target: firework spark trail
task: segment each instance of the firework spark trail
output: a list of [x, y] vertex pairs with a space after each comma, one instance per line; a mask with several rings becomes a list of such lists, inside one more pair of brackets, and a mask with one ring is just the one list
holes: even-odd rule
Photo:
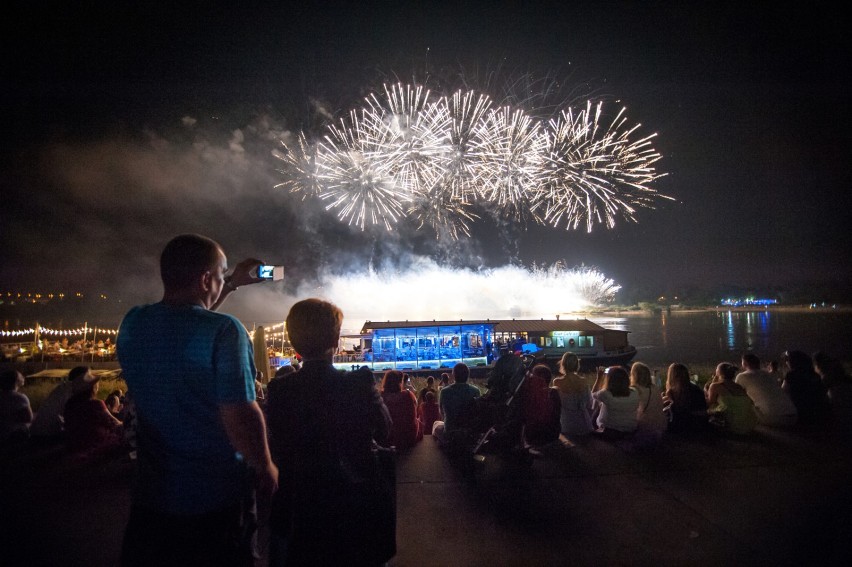
[[649, 187], [650, 183], [662, 175], [656, 175], [652, 166], [660, 157], [650, 145], [651, 136], [632, 142], [629, 137], [640, 127], [622, 130], [626, 120], [623, 108], [604, 131], [600, 125], [602, 103], [598, 104], [593, 114], [590, 101], [585, 109], [575, 114], [571, 108], [562, 112], [558, 118], [549, 122], [547, 156], [545, 160], [547, 200], [545, 204], [544, 221], [558, 227], [564, 219], [567, 228], [576, 228], [584, 219], [587, 231], [591, 231], [596, 221], [612, 229], [619, 213], [629, 219], [635, 221], [635, 206], [651, 207], [654, 196], [666, 198]]
[[480, 180], [476, 166], [481, 156], [474, 150], [471, 142], [476, 126], [483, 122], [485, 117], [491, 106], [491, 100], [487, 96], [470, 91], [464, 92], [457, 90], [449, 100], [441, 100], [446, 105], [452, 121], [451, 125], [450, 140], [451, 162], [444, 175], [445, 190], [449, 192], [453, 198], [467, 202], [475, 197]]
[[275, 152], [275, 157], [284, 161], [284, 166], [277, 170], [286, 179], [274, 187], [283, 187], [292, 193], [300, 193], [303, 200], [309, 196], [317, 196], [321, 191], [321, 185], [317, 175], [317, 148], [308, 143], [304, 133], [300, 133], [297, 140], [297, 146], [290, 147], [282, 142], [285, 152]]
[[318, 197], [323, 201], [327, 201], [326, 210], [337, 209], [339, 220], [358, 225], [363, 231], [368, 221], [372, 225], [383, 224], [388, 231], [403, 215], [405, 203], [411, 199], [406, 192], [397, 187], [390, 172], [393, 165], [381, 150], [380, 141], [370, 135], [365, 135], [372, 126], [353, 111], [348, 120], [342, 120], [340, 126], [329, 126], [329, 133], [318, 146], [317, 164], [318, 178], [322, 187]]
[[521, 110], [513, 110], [507, 106], [490, 112], [474, 133], [472, 143], [477, 154], [481, 157], [476, 166], [481, 183], [478, 189], [479, 196], [487, 202], [494, 203], [499, 211], [509, 217], [524, 218], [525, 213], [535, 210], [529, 207], [529, 202], [535, 202], [540, 185], [542, 159], [546, 141], [540, 134], [540, 125]]
[[366, 97], [366, 106], [353, 111], [337, 125], [330, 125], [322, 141], [312, 148], [302, 133], [295, 146], [281, 156], [285, 181], [278, 185], [304, 197], [315, 195], [336, 212], [340, 220], [365, 230], [367, 225], [383, 225], [388, 231], [405, 215], [413, 218], [420, 228], [427, 225], [454, 238], [470, 234], [469, 224], [479, 217], [470, 207], [488, 207], [506, 217], [575, 229], [583, 222], [589, 232], [596, 223], [612, 228], [620, 216], [635, 222], [636, 207], [652, 208], [656, 198], [670, 198], [657, 192], [650, 185], [662, 176], [653, 166], [661, 157], [650, 144], [655, 134], [632, 141], [640, 126], [627, 127], [624, 108], [605, 126], [601, 103], [575, 112], [571, 107], [545, 123], [514, 107], [491, 108], [491, 98], [473, 91], [457, 91], [449, 98], [432, 99], [431, 93], [422, 86], [398, 84], [386, 86], [383, 98], [375, 94]]

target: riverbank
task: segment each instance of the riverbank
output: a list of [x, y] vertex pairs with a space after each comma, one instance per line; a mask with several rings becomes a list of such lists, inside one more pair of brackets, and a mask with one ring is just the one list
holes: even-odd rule
[[668, 307], [662, 305], [649, 310], [636, 308], [595, 310], [572, 313], [571, 317], [580, 318], [598, 319], [602, 317], [639, 317], [658, 316], [664, 312], [668, 314], [689, 314], [711, 312], [758, 312], [781, 313], [852, 313], [852, 305], [821, 306], [815, 307], [808, 305], [776, 305], [763, 307], [755, 306], [717, 306], [695, 307]]

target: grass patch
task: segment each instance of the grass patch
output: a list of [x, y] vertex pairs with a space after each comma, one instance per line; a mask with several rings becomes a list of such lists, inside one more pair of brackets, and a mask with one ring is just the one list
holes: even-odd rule
[[[43, 402], [56, 387], [67, 379], [61, 378], [28, 378], [25, 386], [21, 389], [21, 393], [25, 394], [29, 399], [33, 411], [37, 412]], [[122, 378], [102, 378], [100, 382], [98, 394], [98, 398], [103, 400], [114, 390], [119, 389], [126, 393], [128, 387]]]

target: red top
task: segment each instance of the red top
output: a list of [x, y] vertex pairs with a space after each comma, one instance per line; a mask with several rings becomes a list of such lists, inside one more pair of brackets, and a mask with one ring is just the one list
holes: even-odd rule
[[104, 402], [98, 399], [90, 399], [87, 394], [72, 396], [66, 404], [64, 412], [65, 429], [67, 434], [69, 449], [74, 452], [79, 452], [119, 443], [118, 427], [112, 418]]
[[423, 401], [418, 407], [418, 416], [423, 428], [424, 434], [431, 435], [434, 422], [441, 419], [439, 404], [435, 401], [430, 403]]
[[382, 392], [382, 398], [388, 409], [392, 422], [388, 444], [401, 450], [412, 447], [417, 442], [422, 439], [422, 435], [416, 413], [417, 404], [414, 394], [406, 389], [400, 392]]
[[545, 444], [558, 439], [560, 428], [561, 400], [557, 390], [549, 387], [548, 382], [528, 371], [521, 393], [522, 397], [523, 416], [525, 427], [525, 435], [527, 442], [533, 445]]

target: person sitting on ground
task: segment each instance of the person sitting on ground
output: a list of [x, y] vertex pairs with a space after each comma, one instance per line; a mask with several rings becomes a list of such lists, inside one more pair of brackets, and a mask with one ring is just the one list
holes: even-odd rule
[[591, 433], [594, 429], [591, 413], [592, 404], [591, 391], [586, 381], [577, 373], [580, 367], [580, 361], [576, 354], [565, 352], [559, 363], [560, 375], [553, 379], [552, 385], [559, 393], [561, 405], [560, 420], [561, 433], [571, 440]]
[[419, 405], [424, 401], [424, 397], [427, 392], [431, 391], [437, 394], [437, 391], [435, 387], [435, 380], [434, 376], [427, 376], [425, 387], [420, 390], [417, 396], [417, 401]]
[[418, 406], [418, 418], [420, 422], [422, 430], [425, 435], [431, 435], [434, 423], [441, 420], [440, 407], [437, 401], [437, 397], [435, 391], [426, 391], [423, 401]]
[[0, 372], [0, 447], [13, 444], [17, 445], [25, 441], [28, 436], [29, 427], [33, 419], [33, 414], [28, 397], [19, 391], [25, 385], [25, 378], [22, 373], [14, 369], [8, 369]]
[[766, 372], [777, 382], [779, 386], [783, 383], [784, 377], [784, 373], [781, 368], [781, 366], [777, 360], [771, 360], [766, 363]]
[[292, 365], [287, 365], [279, 367], [276, 371], [271, 381], [277, 380], [282, 378], [288, 375], [296, 372], [298, 370]]
[[710, 423], [721, 430], [737, 435], [744, 435], [752, 432], [758, 421], [753, 402], [744, 388], [736, 383], [737, 367], [729, 363], [720, 363], [716, 369], [714, 377], [707, 391], [708, 414]]
[[411, 391], [402, 388], [404, 374], [396, 370], [389, 370], [384, 373], [381, 385], [381, 396], [388, 410], [392, 422], [388, 442], [389, 446], [393, 446], [398, 450], [404, 450], [413, 447], [423, 436], [417, 417], [417, 404], [415, 396]]
[[552, 372], [548, 366], [541, 364], [535, 366], [526, 374], [526, 379], [521, 389], [523, 434], [525, 443], [530, 446], [539, 446], [546, 445], [555, 441], [559, 438], [560, 430], [561, 402], [559, 392], [549, 386], [552, 379]]
[[403, 373], [403, 377], [402, 386], [403, 389], [408, 391], [415, 395], [415, 402], [416, 400], [416, 396], [417, 392], [415, 387], [413, 385], [411, 377], [408, 373]]
[[653, 382], [650, 367], [640, 362], [634, 362], [631, 367], [630, 374], [630, 380], [631, 388], [637, 392], [639, 402], [637, 410], [637, 432], [644, 443], [651, 445], [659, 443], [668, 425], [667, 417], [664, 411], [664, 406], [662, 392]]
[[118, 416], [122, 413], [123, 409], [120, 399], [118, 395], [114, 393], [110, 393], [104, 400], [104, 402], [110, 414], [120, 421], [122, 419]]
[[688, 369], [684, 364], [674, 363], [668, 367], [666, 390], [664, 398], [664, 406], [669, 418], [668, 431], [676, 433], [703, 433], [707, 431], [708, 420], [706, 400], [704, 393], [701, 388], [691, 382]]
[[785, 353], [784, 359], [788, 369], [781, 387], [790, 397], [796, 407], [800, 424], [807, 427], [820, 425], [830, 418], [830, 408], [826, 389], [820, 378], [813, 369], [813, 363], [810, 356], [801, 351], [792, 350]]
[[344, 315], [338, 307], [328, 302], [313, 298], [300, 301], [293, 305], [285, 320], [291, 344], [305, 361], [300, 371], [270, 383], [266, 407], [273, 458], [280, 466], [280, 489], [273, 498], [270, 527], [272, 534], [269, 557], [269, 565], [378, 565], [387, 562], [396, 552], [395, 484], [382, 482], [384, 470], [378, 467], [377, 456], [387, 454], [375, 449], [376, 442], [385, 444], [390, 428], [390, 417], [370, 371], [365, 367], [352, 372], [337, 371], [332, 364]]
[[457, 363], [452, 370], [454, 383], [441, 390], [439, 401], [443, 421], [436, 421], [433, 426], [433, 437], [440, 443], [445, 446], [452, 443], [454, 437], [465, 434], [472, 418], [474, 400], [480, 397], [481, 393], [477, 387], [468, 383], [470, 372], [469, 367], [463, 363]]
[[609, 440], [616, 440], [624, 438], [635, 432], [637, 425], [637, 412], [639, 401], [637, 392], [630, 387], [629, 375], [626, 369], [620, 366], [606, 368], [598, 367], [596, 380], [592, 389], [592, 396], [599, 406], [599, 413], [597, 419], [598, 428], [595, 432], [600, 434], [602, 438]]
[[735, 383], [744, 388], [747, 394], [754, 404], [759, 423], [771, 427], [788, 427], [796, 424], [797, 418], [796, 407], [773, 376], [766, 371], [761, 369], [760, 359], [753, 353], [745, 353], [742, 357], [742, 365], [743, 371], [736, 376]]
[[823, 384], [826, 389], [830, 405], [833, 424], [838, 431], [845, 434], [852, 433], [852, 378], [848, 375], [840, 362], [821, 351], [813, 355], [814, 369], [820, 377]]
[[67, 403], [64, 411], [65, 427], [67, 434], [67, 447], [72, 453], [92, 456], [108, 452], [121, 446], [122, 432], [122, 423], [111, 414], [103, 401], [97, 398], [97, 394], [99, 386], [99, 379], [87, 368], [81, 379], [74, 381], [74, 393]]
[[442, 389], [448, 387], [450, 383], [450, 379], [449, 374], [445, 372], [441, 374], [440, 380], [438, 386], [439, 398], [440, 402], [440, 393]]
[[61, 440], [63, 432], [63, 414], [65, 405], [73, 394], [73, 382], [85, 375], [88, 367], [80, 366], [70, 370], [66, 379], [54, 388], [40, 406], [34, 418], [30, 428], [31, 438], [40, 442], [50, 443]]

